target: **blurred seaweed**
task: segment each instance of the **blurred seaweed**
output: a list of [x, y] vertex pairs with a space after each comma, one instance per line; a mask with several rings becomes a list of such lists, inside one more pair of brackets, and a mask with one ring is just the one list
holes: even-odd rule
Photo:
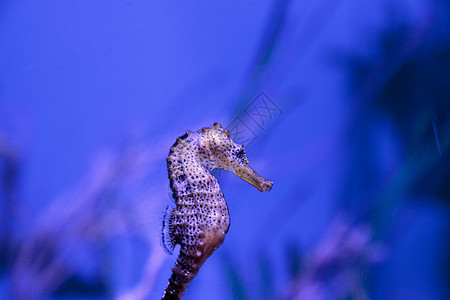
[[[433, 199], [444, 201], [448, 206], [450, 197], [450, 103], [450, 48], [450, 3], [446, 1], [426, 1], [427, 9], [421, 21], [413, 23], [401, 17], [400, 9], [391, 4], [391, 22], [377, 37], [378, 48], [371, 54], [365, 57], [352, 54], [344, 55], [344, 62], [348, 65], [349, 89], [355, 110], [353, 124], [349, 126], [348, 139], [355, 142], [348, 154], [351, 156], [349, 169], [363, 180], [362, 185], [371, 188], [355, 193], [352, 189], [350, 180], [344, 192], [346, 206], [356, 212], [362, 217], [370, 216], [381, 236], [392, 230], [392, 222], [396, 219], [395, 215], [404, 203], [400, 201], [405, 197], [419, 196], [423, 199]], [[386, 171], [381, 168], [384, 163], [377, 152], [378, 139], [370, 134], [381, 123], [388, 123], [395, 135], [401, 152], [400, 163]], [[367, 199], [365, 207], [356, 207], [362, 199]]]
[[[340, 216], [334, 220], [320, 242], [311, 253], [306, 254], [301, 267], [296, 276], [294, 276], [290, 285], [287, 290], [287, 294], [285, 299], [367, 299], [371, 298], [366, 287], [368, 274], [373, 264], [379, 262], [385, 258], [386, 251], [382, 245], [373, 241], [372, 233], [368, 226], [353, 224], [344, 217]], [[293, 265], [298, 265], [294, 256]]]
[[[376, 37], [377, 48], [364, 57], [353, 53], [345, 55], [342, 63], [348, 66], [349, 92], [354, 110], [354, 117], [348, 131], [348, 139], [352, 141], [348, 160], [349, 164], [348, 169], [352, 178], [358, 178], [357, 184], [360, 188], [354, 189], [355, 182], [347, 178], [347, 184], [342, 193], [344, 207], [352, 211], [361, 219], [369, 220], [377, 238], [381, 239], [390, 244], [406, 231], [398, 220], [418, 201], [424, 201], [431, 207], [441, 207], [436, 201], [443, 201], [443, 213], [448, 214], [450, 202], [450, 84], [450, 1], [441, 0], [425, 1], [425, 8], [419, 21], [407, 20], [401, 12], [403, 8], [394, 3], [390, 4], [390, 22]], [[380, 149], [379, 128], [388, 127], [400, 152], [397, 156], [398, 162], [387, 166]], [[448, 242], [449, 225], [446, 221], [446, 235], [443, 253], [448, 253], [450, 246]], [[450, 269], [448, 257], [438, 257], [447, 264], [447, 275]], [[439, 273], [443, 266], [435, 266]], [[448, 289], [444, 294], [449, 295]]]
[[15, 217], [16, 215], [16, 205], [20, 172], [20, 160], [18, 150], [13, 145], [4, 132], [0, 131], [0, 206], [0, 224], [0, 270], [4, 270], [9, 268], [9, 262], [15, 246], [14, 236], [13, 234], [16, 223]]
[[[2, 231], [2, 260], [4, 265], [6, 256], [11, 273], [12, 299], [38, 299], [52, 294], [56, 296], [75, 295], [81, 296], [106, 295], [120, 299], [145, 299], [152, 290], [156, 276], [165, 258], [164, 254], [159, 244], [159, 224], [155, 224], [165, 199], [165, 189], [162, 194], [155, 186], [155, 181], [149, 182], [148, 175], [154, 172], [165, 150], [159, 145], [142, 145], [138, 143], [132, 143], [123, 149], [103, 153], [94, 159], [91, 169], [78, 186], [52, 202], [36, 220], [32, 221], [32, 229], [23, 236], [7, 236], [6, 233], [11, 234], [15, 231]], [[111, 240], [119, 237], [138, 240], [149, 250], [141, 277], [136, 285], [123, 291], [116, 291], [110, 284], [108, 265], [112, 263], [104, 259], [111, 256], [110, 248]], [[6, 198], [5, 204], [14, 207], [11, 203], [18, 180], [16, 169], [19, 161], [14, 152], [1, 142], [0, 155], [2, 162], [2, 198]], [[4, 208], [5, 218], [11, 216], [10, 211]], [[85, 267], [93, 262], [95, 266], [92, 271]], [[14, 244], [4, 242], [6, 238], [13, 239]], [[88, 259], [79, 264], [80, 256]], [[9, 225], [13, 223], [9, 219], [5, 221]]]
[[256, 267], [259, 283], [255, 288], [249, 288], [244, 277], [240, 272], [238, 266], [228, 254], [223, 257], [224, 269], [229, 279], [232, 297], [239, 300], [253, 299], [370, 299], [370, 292], [367, 287], [370, 283], [369, 274], [373, 265], [382, 261], [387, 257], [387, 250], [385, 245], [375, 241], [370, 226], [351, 222], [348, 216], [341, 214], [331, 221], [326, 231], [318, 240], [318, 244], [308, 250], [303, 249], [295, 243], [290, 242], [285, 245], [285, 256], [287, 285], [277, 289], [275, 282], [275, 263], [263, 249], [260, 254], [253, 257], [256, 262]]

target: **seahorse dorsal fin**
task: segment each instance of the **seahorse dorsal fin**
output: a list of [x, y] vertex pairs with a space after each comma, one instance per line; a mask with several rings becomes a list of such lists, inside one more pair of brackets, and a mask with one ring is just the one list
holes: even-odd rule
[[164, 249], [167, 254], [172, 255], [175, 247], [175, 244], [170, 235], [170, 231], [171, 223], [170, 217], [173, 209], [171, 206], [167, 206], [163, 216], [163, 219], [161, 233], [161, 240], [160, 238], [161, 245]]

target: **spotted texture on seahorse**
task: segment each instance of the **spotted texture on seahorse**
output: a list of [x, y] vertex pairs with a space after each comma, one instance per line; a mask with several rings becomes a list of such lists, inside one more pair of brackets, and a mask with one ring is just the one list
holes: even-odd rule
[[250, 167], [243, 145], [237, 144], [231, 139], [229, 132], [216, 122], [213, 126], [195, 132], [187, 131], [184, 135], [180, 136], [170, 149], [169, 154], [166, 160], [171, 188], [176, 207], [174, 208], [168, 207], [163, 221], [162, 244], [167, 252], [171, 254], [175, 245], [180, 244], [180, 252], [162, 299], [181, 299], [191, 281], [197, 274], [201, 266], [212, 253], [222, 244], [230, 225], [230, 219], [227, 205], [217, 180], [209, 171], [220, 168], [230, 171], [262, 191], [270, 191], [273, 185], [272, 181], [264, 179]]

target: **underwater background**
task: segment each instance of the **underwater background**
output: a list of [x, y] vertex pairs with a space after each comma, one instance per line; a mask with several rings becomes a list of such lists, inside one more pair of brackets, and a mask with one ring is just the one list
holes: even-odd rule
[[230, 130], [234, 141], [245, 144], [250, 165], [262, 176], [275, 182], [271, 192], [262, 193], [227, 171], [214, 171], [230, 208], [231, 226], [223, 244], [206, 262], [186, 292], [184, 299], [450, 299], [450, 0], [399, 0], [239, 1], [49, 0], [45, 1], [5, 0], [0, 1], [0, 299], [160, 299], [177, 256], [166, 255], [159, 243], [162, 216], [170, 195], [165, 159], [173, 142], [188, 129], [194, 131], [218, 122]]

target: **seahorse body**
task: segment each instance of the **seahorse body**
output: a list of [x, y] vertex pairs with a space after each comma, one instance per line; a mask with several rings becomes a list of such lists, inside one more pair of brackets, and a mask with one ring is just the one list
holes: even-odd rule
[[168, 207], [163, 223], [162, 245], [171, 254], [175, 245], [180, 244], [180, 252], [162, 299], [181, 299], [191, 281], [197, 274], [201, 266], [212, 253], [222, 244], [230, 224], [230, 219], [227, 205], [217, 180], [209, 171], [219, 168], [231, 171], [257, 188], [261, 191], [269, 191], [274, 183], [263, 178], [250, 168], [243, 145], [236, 144], [230, 137], [229, 132], [216, 122], [213, 126], [194, 132], [187, 131], [184, 135], [180, 136], [171, 148], [167, 160], [167, 165], [171, 188], [176, 207], [172, 209]]

